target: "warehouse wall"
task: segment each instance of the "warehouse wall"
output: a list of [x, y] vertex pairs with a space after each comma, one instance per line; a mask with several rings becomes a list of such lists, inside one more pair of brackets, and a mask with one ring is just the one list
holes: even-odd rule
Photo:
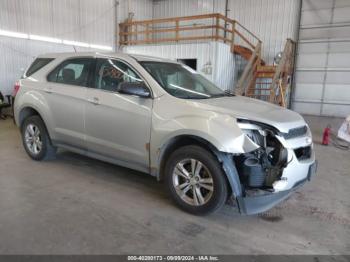
[[101, 0], [97, 2], [93, 0], [62, 0], [58, 1], [52, 0], [1, 0], [0, 3], [0, 29], [47, 36], [91, 43], [97, 43], [103, 45], [110, 45], [113, 38], [111, 33], [114, 29], [113, 20], [114, 14], [113, 12], [114, 0]]
[[180, 16], [186, 16], [213, 13], [219, 12], [224, 14], [225, 6], [225, 1], [209, 0], [178, 0], [174, 1], [170, 0], [154, 0], [153, 9], [153, 14], [154, 18], [162, 18]]
[[[114, 30], [114, 0], [101, 0], [97, 2], [93, 0], [62, 0], [58, 1], [52, 0], [0, 0], [0, 30], [12, 31], [43, 36], [106, 46], [113, 46]], [[0, 90], [6, 94], [11, 94], [14, 83], [37, 55], [49, 52], [54, 52], [75, 51], [72, 46], [47, 42], [9, 37], [0, 36]], [[92, 49], [81, 47], [76, 47], [77, 51], [91, 50]]]
[[121, 22], [128, 18], [128, 14], [131, 13], [133, 14], [133, 19], [136, 20], [143, 20], [152, 19], [153, 13], [153, 1], [151, 0], [119, 0], [118, 3], [119, 3], [118, 10], [118, 21]]
[[[114, 47], [116, 39], [115, 35], [116, 17], [118, 22], [125, 20], [130, 12], [134, 13], [134, 19], [148, 19], [152, 18], [153, 8], [152, 0], [118, 0], [117, 11], [114, 7], [117, 1], [113, 0], [27, 0], [0, 0], [0, 30], [17, 32], [92, 44]], [[73, 46], [47, 42], [2, 36], [0, 34], [0, 90], [5, 94], [11, 94], [14, 83], [37, 55], [50, 52], [74, 52]], [[89, 51], [94, 49], [82, 47], [76, 47], [76, 51]]]
[[350, 1], [346, 0], [303, 0], [299, 42], [295, 83], [295, 91], [293, 101], [293, 109], [302, 113], [316, 115], [339, 116], [344, 116], [349, 115], [350, 111], [350, 18]]
[[[296, 39], [298, 28], [298, 24], [300, 5], [300, 0], [228, 0], [228, 17], [237, 20], [245, 26], [263, 41], [263, 59], [269, 63], [272, 63], [274, 57], [278, 52], [282, 51], [287, 38]], [[225, 14], [225, 0], [175, 0], [155, 0], [153, 7], [153, 17], [156, 18], [193, 15], [212, 13], [218, 13]]]

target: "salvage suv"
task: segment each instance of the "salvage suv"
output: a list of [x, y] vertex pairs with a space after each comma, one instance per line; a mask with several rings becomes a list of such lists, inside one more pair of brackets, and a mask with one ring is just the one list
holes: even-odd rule
[[177, 62], [155, 58], [114, 53], [61, 53], [42, 55], [33, 62], [19, 82], [14, 105], [15, 121], [21, 131], [24, 148], [32, 159], [41, 160], [54, 157], [58, 147], [149, 174], [165, 182], [166, 189], [179, 207], [191, 213], [201, 215], [216, 211], [227, 201], [235, 200], [241, 213], [254, 214], [266, 211], [288, 197], [290, 193], [310, 179], [317, 169], [310, 130], [300, 114], [272, 104], [231, 94], [222, 90], [195, 71]]

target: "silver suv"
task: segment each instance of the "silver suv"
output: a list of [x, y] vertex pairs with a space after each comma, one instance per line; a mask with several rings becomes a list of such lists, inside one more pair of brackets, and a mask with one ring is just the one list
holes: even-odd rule
[[289, 196], [291, 192], [309, 180], [317, 169], [310, 130], [300, 114], [265, 102], [233, 95], [223, 91], [194, 70], [175, 62], [155, 58], [114, 53], [63, 53], [42, 55], [36, 59], [19, 82], [19, 87], [14, 104], [15, 120], [21, 131], [24, 147], [29, 156], [35, 160], [52, 159], [58, 147], [149, 174], [164, 182], [166, 188], [177, 205], [186, 211], [196, 214], [206, 214], [217, 210], [228, 200], [235, 200], [241, 213], [252, 214], [266, 211]]

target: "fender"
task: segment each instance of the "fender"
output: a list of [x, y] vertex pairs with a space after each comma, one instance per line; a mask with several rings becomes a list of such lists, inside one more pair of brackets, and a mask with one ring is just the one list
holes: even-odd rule
[[160, 173], [164, 166], [162, 166], [163, 162], [167, 149], [175, 144], [180, 140], [185, 141], [182, 139], [187, 139], [194, 140], [200, 144], [204, 146], [215, 155], [221, 164], [224, 172], [226, 176], [232, 191], [232, 194], [234, 198], [242, 196], [242, 190], [240, 181], [238, 173], [235, 164], [233, 160], [233, 154], [221, 152], [209, 141], [197, 136], [185, 134], [183, 135], [175, 136], [165, 143], [161, 149], [157, 151], [157, 167], [153, 167], [151, 170], [151, 174], [157, 177], [158, 180], [162, 180], [161, 179], [162, 174]]
[[23, 109], [27, 108], [31, 108], [38, 112], [38, 113], [44, 122], [51, 139], [55, 139], [53, 128], [52, 117], [51, 110], [42, 94], [35, 90], [30, 90], [19, 96], [16, 96], [14, 107], [14, 115], [16, 124], [19, 128], [22, 123], [23, 119], [20, 119], [21, 113]]
[[256, 149], [259, 147], [245, 135], [239, 127], [236, 121], [231, 115], [225, 114], [218, 114], [214, 112], [198, 110], [198, 108], [191, 106], [181, 114], [173, 110], [166, 110], [169, 108], [178, 108], [173, 99], [167, 100], [167, 105], [158, 109], [157, 101], [154, 106], [154, 110], [152, 120], [152, 124], [150, 150], [150, 173], [159, 178], [159, 173], [162, 167], [161, 164], [164, 150], [172, 140], [180, 136], [186, 136], [198, 138], [206, 142], [214, 152], [222, 165], [232, 190], [233, 195], [237, 197], [242, 195], [242, 188], [236, 168], [232, 158], [232, 154], [245, 153]]

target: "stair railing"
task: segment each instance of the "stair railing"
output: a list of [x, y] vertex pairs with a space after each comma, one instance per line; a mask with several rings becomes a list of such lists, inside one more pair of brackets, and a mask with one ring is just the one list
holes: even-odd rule
[[272, 103], [278, 104], [284, 107], [289, 107], [289, 98], [291, 91], [291, 87], [294, 65], [294, 58], [296, 43], [290, 39], [287, 39], [281, 59], [276, 69], [270, 88], [270, 94], [269, 101]]

